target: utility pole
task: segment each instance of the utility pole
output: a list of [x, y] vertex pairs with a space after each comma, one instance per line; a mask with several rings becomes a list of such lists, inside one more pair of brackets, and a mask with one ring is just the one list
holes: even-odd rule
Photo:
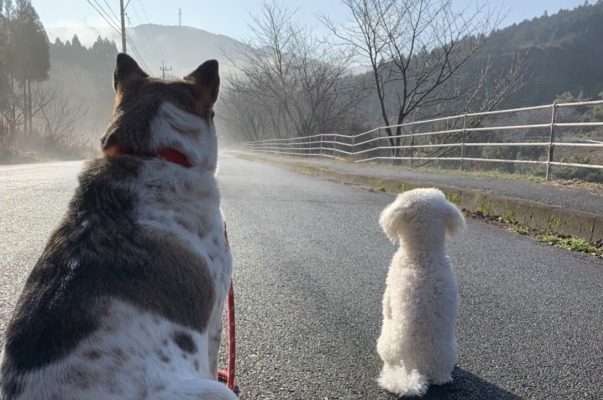
[[166, 67], [164, 62], [162, 59], [162, 67], [161, 65], [160, 69], [162, 72], [162, 79], [165, 79], [166, 77], [166, 72], [172, 71], [172, 67]]
[[125, 13], [124, 0], [120, 0], [120, 8], [121, 24], [121, 28], [122, 48], [122, 52], [126, 54], [126, 40], [125, 19]]
[[182, 24], [182, 13], [181, 8], [178, 9], [179, 21], [179, 25], [181, 28]]

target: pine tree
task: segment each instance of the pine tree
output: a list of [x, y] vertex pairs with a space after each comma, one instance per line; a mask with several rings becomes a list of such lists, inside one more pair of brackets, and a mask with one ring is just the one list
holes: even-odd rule
[[30, 135], [33, 121], [31, 83], [47, 80], [50, 67], [49, 60], [49, 47], [47, 35], [37, 13], [29, 0], [17, 0], [13, 18], [11, 22], [12, 31], [10, 37], [12, 75], [19, 84], [22, 91], [22, 105], [24, 121], [24, 132]]
[[0, 0], [0, 144], [4, 144], [7, 134], [4, 122], [3, 114], [8, 104], [8, 95], [9, 91], [8, 82], [8, 76], [6, 63], [7, 29], [6, 19], [4, 15], [4, 1]]

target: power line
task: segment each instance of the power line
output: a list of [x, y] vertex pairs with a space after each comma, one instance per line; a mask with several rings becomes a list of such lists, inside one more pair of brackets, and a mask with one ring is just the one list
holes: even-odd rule
[[145, 70], [145, 71], [150, 72], [152, 71], [146, 63], [145, 61], [131, 37], [126, 31], [126, 38], [127, 42], [130, 46], [133, 52], [140, 61], [140, 62]]
[[[132, 50], [146, 71], [152, 71], [146, 63], [140, 52], [134, 43], [132, 38], [126, 30], [124, 25], [122, 24], [123, 29], [120, 30], [116, 25], [116, 21], [112, 21], [110, 13], [96, 0], [86, 0], [89, 5], [101, 16], [106, 23], [122, 37], [122, 46], [124, 53], [126, 49], [126, 43], [129, 44]], [[115, 13], [107, 2], [106, 0], [103, 0], [116, 19], [117, 17]], [[123, 8], [124, 13], [125, 9], [130, 2], [128, 1]]]
[[[163, 58], [159, 54], [159, 53], [156, 48], [153, 44], [152, 40], [149, 39], [148, 35], [145, 35], [141, 30], [140, 32], [140, 36], [142, 36], [145, 40], [147, 44], [151, 51], [152, 55], [157, 62], [158, 63], [160, 63]], [[132, 12], [134, 13], [138, 20], [142, 20], [140, 17], [133, 3]], [[148, 29], [151, 29], [150, 25]]]
[[103, 0], [105, 4], [115, 19], [115, 21], [118, 21], [119, 19], [114, 11], [112, 7], [108, 2], [107, 0]]
[[104, 13], [93, 4], [91, 0], [86, 0], [89, 5], [104, 19], [107, 24], [119, 34], [121, 34], [120, 30], [112, 22]]
[[[161, 45], [156, 41], [150, 40], [146, 35], [142, 35], [147, 41], [151, 50], [157, 59], [158, 63], [160, 60], [163, 65], [164, 55], [166, 54]], [[154, 26], [150, 20], [143, 3], [142, 0], [138, 0], [137, 5], [140, 9], [145, 18], [148, 25], [149, 30], [154, 39], [160, 37]], [[138, 17], [138, 15], [134, 7], [132, 7], [133, 10]]]
[[150, 21], [147, 14], [143, 4], [142, 1], [143, 0], [139, 0], [139, 6], [140, 6], [145, 17], [148, 22], [150, 23]]
[[[138, 0], [138, 4], [146, 20], [149, 25], [149, 29], [151, 30], [154, 35], [154, 37], [158, 37], [157, 33], [154, 28], [154, 27], [149, 18], [143, 3], [142, 0]], [[159, 53], [161, 54], [165, 54], [165, 52], [160, 48], [159, 49]], [[158, 44], [157, 42], [157, 46], [162, 47]]]
[[95, 4], [98, 11], [102, 13], [102, 15], [106, 22], [110, 24], [114, 29], [119, 29], [118, 26], [118, 22], [113, 20], [110, 15], [98, 1], [99, 0], [93, 0]]

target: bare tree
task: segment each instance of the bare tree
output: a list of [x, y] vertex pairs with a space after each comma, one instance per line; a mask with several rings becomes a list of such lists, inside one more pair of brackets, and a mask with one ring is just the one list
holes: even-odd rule
[[222, 100], [220, 104], [224, 111], [222, 112], [218, 111], [217, 116], [225, 121], [226, 125], [231, 137], [234, 136], [234, 139], [240, 139], [246, 141], [258, 140], [265, 137], [266, 132], [270, 130], [265, 113], [270, 105], [260, 103], [255, 95], [255, 91], [250, 90], [248, 82], [244, 78], [238, 77], [231, 77], [229, 80], [229, 85], [222, 96]]
[[59, 90], [55, 88], [41, 86], [36, 88], [33, 99], [37, 99], [33, 115], [38, 121], [41, 131], [41, 136], [45, 137], [53, 142], [58, 143], [68, 144], [74, 141], [72, 134], [74, 129], [78, 122], [88, 111], [82, 104], [73, 102], [69, 97], [65, 95]]
[[[453, 12], [450, 0], [341, 0], [351, 13], [352, 19], [350, 24], [335, 24], [326, 17], [321, 18], [323, 22], [338, 39], [340, 44], [355, 50], [360, 62], [369, 62], [384, 125], [402, 124], [418, 107], [428, 107], [458, 98], [458, 94], [438, 90], [450, 80], [483, 43], [486, 32], [492, 28], [491, 17], [482, 7], [457, 13]], [[401, 128], [392, 129], [386, 128], [392, 146], [399, 146]], [[394, 150], [395, 157], [400, 151]]]
[[[8, 106], [3, 110], [2, 117], [8, 128], [5, 139], [7, 146], [16, 149], [18, 139], [17, 134], [17, 130], [21, 127], [25, 128], [28, 117], [34, 118], [39, 115], [41, 110], [53, 101], [53, 95], [47, 91], [42, 89], [40, 85], [36, 83], [32, 92], [31, 83], [28, 85], [29, 93], [29, 98], [27, 99], [20, 90], [15, 93], [9, 92], [4, 100], [8, 102]], [[25, 140], [27, 135], [31, 135], [31, 128], [28, 133], [23, 129], [24, 133], [23, 138]], [[24, 84], [21, 88], [25, 88]]]
[[[348, 55], [315, 36], [309, 28], [301, 26], [294, 22], [295, 12], [289, 10], [279, 3], [264, 3], [262, 14], [254, 19], [251, 27], [255, 37], [247, 45], [247, 64], [238, 67], [238, 73], [230, 79], [232, 88], [239, 93], [230, 92], [233, 97], [224, 99], [230, 113], [254, 113], [240, 118], [252, 124], [249, 128], [253, 130], [261, 126], [263, 136], [278, 137], [301, 136], [334, 129], [344, 122], [352, 110], [368, 91], [357, 83], [363, 81], [348, 79]], [[243, 99], [254, 103], [254, 106], [240, 104]]]
[[485, 60], [477, 76], [472, 79], [467, 79], [468, 83], [468, 87], [466, 91], [466, 95], [462, 96], [462, 109], [457, 109], [458, 112], [476, 113], [480, 112], [491, 111], [497, 107], [505, 100], [524, 86], [525, 82], [527, 67], [526, 61], [517, 53], [511, 61], [509, 66], [501, 70], [496, 71], [490, 57]]
[[[452, 81], [438, 90], [449, 94], [450, 99], [455, 97], [455, 101], [439, 103], [429, 109], [423, 111], [423, 117], [428, 119], [437, 115], [452, 115], [471, 114], [492, 111], [524, 85], [527, 68], [525, 60], [518, 54], [513, 57], [508, 65], [500, 66], [495, 66], [490, 57], [486, 58], [476, 70], [462, 70], [456, 82]], [[466, 118], [452, 118], [443, 122], [444, 126], [439, 126], [434, 130], [458, 130], [462, 127], [469, 128], [475, 128], [481, 126], [483, 121], [482, 117], [474, 115]], [[416, 156], [429, 157], [445, 157], [457, 152], [459, 148], [451, 147], [426, 147], [417, 151]], [[437, 144], [460, 143], [463, 133], [453, 132], [447, 134], [427, 136], [428, 144]], [[429, 163], [429, 160], [414, 165], [418, 166]], [[471, 138], [464, 138], [468, 142], [475, 141]]]

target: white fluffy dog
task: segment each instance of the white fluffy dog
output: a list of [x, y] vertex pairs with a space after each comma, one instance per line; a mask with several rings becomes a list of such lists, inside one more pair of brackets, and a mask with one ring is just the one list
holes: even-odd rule
[[419, 396], [425, 393], [429, 384], [443, 384], [452, 380], [451, 373], [457, 361], [457, 349], [455, 337], [455, 322], [459, 307], [459, 295], [456, 281], [445, 250], [445, 233], [452, 234], [463, 228], [465, 224], [463, 216], [456, 206], [447, 201], [443, 193], [436, 189], [416, 189], [398, 195], [395, 201], [386, 207], [381, 214], [379, 222], [389, 239], [394, 242], [399, 239], [400, 247], [394, 256], [389, 269], [383, 301], [383, 326], [377, 345], [377, 351], [384, 364], [378, 383], [385, 389], [400, 396]]

